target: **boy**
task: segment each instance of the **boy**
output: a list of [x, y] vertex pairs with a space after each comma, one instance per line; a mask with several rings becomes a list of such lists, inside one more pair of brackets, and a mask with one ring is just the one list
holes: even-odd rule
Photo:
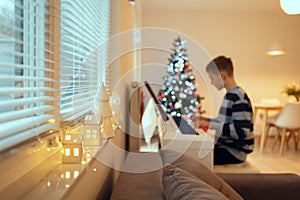
[[247, 155], [253, 151], [254, 140], [253, 131], [253, 114], [251, 102], [246, 93], [242, 88], [238, 86], [235, 80], [233, 72], [233, 65], [231, 59], [224, 56], [219, 56], [214, 59], [207, 65], [206, 70], [211, 81], [211, 84], [215, 86], [219, 90], [226, 88], [226, 93], [217, 117], [212, 119], [203, 117], [200, 118], [198, 126], [201, 128], [208, 128], [216, 131], [216, 143], [214, 149], [214, 164], [217, 165], [240, 163], [245, 161]]

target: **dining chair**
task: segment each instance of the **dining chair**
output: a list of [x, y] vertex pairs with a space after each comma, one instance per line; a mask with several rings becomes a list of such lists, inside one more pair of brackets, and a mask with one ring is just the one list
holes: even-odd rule
[[281, 140], [279, 153], [282, 155], [284, 148], [285, 144], [288, 142], [291, 137], [293, 137], [294, 141], [295, 149], [297, 150], [300, 137], [300, 103], [296, 102], [298, 103], [287, 103], [283, 108], [275, 119], [270, 119], [267, 124], [267, 134], [268, 134], [270, 127], [275, 127], [277, 128], [277, 132], [272, 148], [274, 148], [274, 147], [279, 140]]

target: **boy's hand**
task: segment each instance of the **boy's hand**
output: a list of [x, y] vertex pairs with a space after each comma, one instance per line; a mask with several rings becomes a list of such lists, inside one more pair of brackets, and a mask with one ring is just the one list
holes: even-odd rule
[[204, 119], [200, 118], [198, 125], [199, 128], [204, 128], [208, 129], [210, 125], [210, 123], [208, 119], [206, 118]]
[[203, 128], [208, 129], [210, 124], [209, 119], [209, 118], [198, 115], [193, 115], [191, 118], [192, 122], [193, 120], [194, 127], [201, 128]]

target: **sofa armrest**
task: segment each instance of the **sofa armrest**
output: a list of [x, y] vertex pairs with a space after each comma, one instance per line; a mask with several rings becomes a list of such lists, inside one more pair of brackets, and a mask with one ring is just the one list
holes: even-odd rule
[[300, 199], [300, 175], [288, 173], [284, 174], [276, 174], [254, 173], [243, 173], [239, 174], [225, 173], [219, 173], [218, 175], [231, 186], [246, 200], [252, 200], [257, 199], [264, 200]]

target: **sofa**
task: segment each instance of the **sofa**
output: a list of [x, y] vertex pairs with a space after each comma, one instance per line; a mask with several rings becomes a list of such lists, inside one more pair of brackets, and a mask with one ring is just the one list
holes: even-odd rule
[[160, 150], [159, 153], [142, 154], [141, 156], [133, 156], [129, 155], [124, 162], [124, 168], [120, 170], [119, 176], [114, 186], [110, 199], [113, 200], [158, 200], [162, 199], [179, 200], [207, 199], [220, 200], [224, 199], [239, 200], [241, 199], [252, 200], [300, 199], [300, 176], [293, 174], [269, 174], [251, 173], [234, 174], [230, 173], [216, 174], [207, 168], [197, 160], [187, 155], [170, 150]]

